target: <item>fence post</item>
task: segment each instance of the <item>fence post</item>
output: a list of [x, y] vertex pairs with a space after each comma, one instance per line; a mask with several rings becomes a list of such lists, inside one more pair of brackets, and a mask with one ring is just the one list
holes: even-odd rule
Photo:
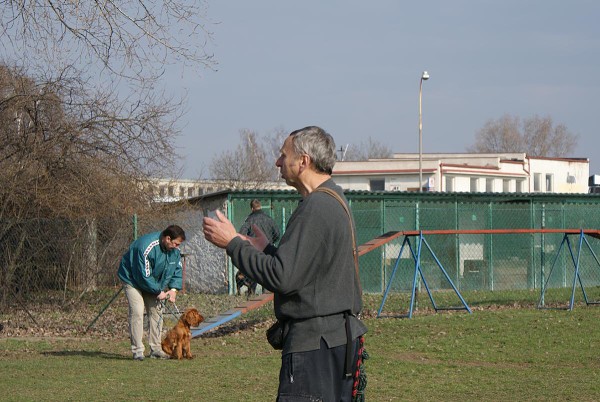
[[137, 240], [138, 234], [137, 236], [138, 229], [138, 225], [137, 214], [133, 214], [132, 220], [133, 222], [133, 239], [136, 240]]
[[[540, 247], [540, 287], [541, 295], [539, 305], [544, 307], [545, 303], [544, 297], [545, 291], [544, 286], [545, 288], [545, 234], [541, 232]], [[541, 228], [545, 230], [545, 205], [546, 204], [542, 203], [541, 218]]]

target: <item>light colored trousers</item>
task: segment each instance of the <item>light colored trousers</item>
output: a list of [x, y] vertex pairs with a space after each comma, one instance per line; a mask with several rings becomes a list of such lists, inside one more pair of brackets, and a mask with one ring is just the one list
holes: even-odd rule
[[162, 306], [156, 295], [143, 292], [127, 284], [124, 284], [125, 293], [128, 300], [129, 308], [129, 314], [128, 312], [131, 348], [133, 354], [139, 353], [143, 353], [145, 349], [143, 342], [144, 328], [144, 311], [146, 311], [148, 316], [148, 341], [151, 352], [158, 352], [161, 350], [162, 316]]

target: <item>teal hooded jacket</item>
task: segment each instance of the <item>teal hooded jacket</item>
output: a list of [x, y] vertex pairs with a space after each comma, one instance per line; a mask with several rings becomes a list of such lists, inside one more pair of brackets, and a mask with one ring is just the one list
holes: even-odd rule
[[181, 291], [182, 285], [182, 266], [180, 253], [180, 249], [174, 249], [168, 252], [161, 247], [160, 242], [160, 236], [161, 232], [154, 232], [142, 236], [133, 242], [126, 253], [122, 257], [118, 272], [118, 275], [121, 281], [141, 291], [158, 295], [161, 291], [174, 288]]

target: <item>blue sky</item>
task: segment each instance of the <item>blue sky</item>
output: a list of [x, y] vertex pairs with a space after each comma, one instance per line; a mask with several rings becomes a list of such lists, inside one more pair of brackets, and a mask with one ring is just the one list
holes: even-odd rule
[[590, 173], [600, 173], [600, 137], [598, 130], [600, 83], [600, 2], [593, 0], [558, 1], [554, 0], [363, 1], [341, 0], [296, 2], [279, 0], [233, 1], [209, 1], [208, 14], [213, 40], [207, 47], [218, 63], [215, 71], [205, 70], [195, 75], [173, 71], [170, 88], [187, 92], [188, 112], [180, 123], [183, 128], [177, 143], [184, 168], [182, 177], [195, 178], [207, 173], [212, 158], [237, 145], [241, 128], [267, 135], [278, 127], [289, 131], [309, 125], [319, 125], [331, 133], [338, 145], [359, 144], [369, 137], [389, 145], [393, 152], [418, 152], [418, 98], [421, 73], [426, 69], [432, 77], [423, 84], [423, 152], [463, 152], [486, 121], [507, 114], [521, 117], [548, 116], [580, 137], [573, 156], [590, 158]]

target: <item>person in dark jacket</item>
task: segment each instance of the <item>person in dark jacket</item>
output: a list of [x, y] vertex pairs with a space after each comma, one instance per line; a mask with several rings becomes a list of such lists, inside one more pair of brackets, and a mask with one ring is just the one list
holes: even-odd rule
[[118, 276], [123, 283], [129, 306], [129, 324], [131, 348], [134, 360], [143, 360], [145, 348], [143, 342], [143, 318], [145, 309], [148, 317], [148, 340], [151, 358], [169, 358], [161, 349], [162, 316], [161, 301], [166, 300], [175, 302], [177, 291], [182, 289], [182, 267], [179, 247], [186, 237], [183, 229], [176, 225], [171, 225], [161, 232], [150, 233], [140, 237], [131, 244], [128, 250], [122, 257], [118, 272]]
[[[246, 219], [240, 228], [239, 233], [246, 236], [255, 237], [255, 234], [252, 228], [255, 224], [264, 233], [271, 244], [276, 244], [280, 236], [280, 232], [274, 220], [262, 210], [262, 203], [257, 199], [253, 199], [250, 204], [251, 212]], [[248, 295], [256, 294], [257, 283], [239, 271], [236, 277], [236, 279], [239, 294], [241, 289], [244, 285], [248, 290]]]
[[[256, 238], [240, 235], [223, 214], [218, 211], [217, 219], [203, 218], [203, 229], [206, 239], [221, 248], [225, 248], [234, 265], [244, 273], [274, 293], [274, 309], [277, 319], [285, 323], [282, 361], [279, 378], [278, 401], [319, 400], [329, 402], [352, 401], [353, 375], [356, 366], [360, 338], [368, 329], [357, 317], [362, 307], [362, 296], [354, 259], [353, 229], [343, 206], [331, 195], [319, 190], [325, 188], [332, 190], [348, 205], [342, 189], [333, 182], [331, 175], [335, 160], [335, 144], [332, 137], [321, 128], [312, 126], [292, 132], [286, 139], [276, 164], [287, 184], [296, 188], [303, 198], [290, 217], [285, 231], [277, 247], [269, 243], [267, 236], [255, 225]], [[348, 357], [353, 367], [346, 367]]]
[[264, 233], [271, 244], [276, 244], [280, 236], [280, 232], [274, 220], [262, 210], [262, 205], [258, 199], [253, 199], [250, 204], [251, 212], [246, 219], [240, 228], [239, 233], [253, 237], [255, 236], [252, 226], [255, 225]]

